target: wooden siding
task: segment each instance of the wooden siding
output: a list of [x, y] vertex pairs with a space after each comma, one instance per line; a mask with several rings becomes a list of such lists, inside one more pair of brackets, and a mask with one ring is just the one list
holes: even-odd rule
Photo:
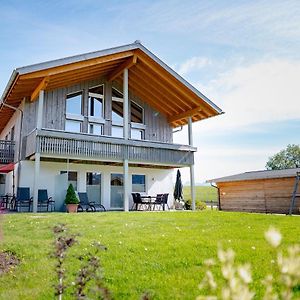
[[[220, 196], [221, 208], [222, 210], [233, 211], [261, 212], [272, 213], [281, 213], [285, 214], [288, 213], [295, 181], [295, 178], [278, 178], [272, 179], [255, 180], [217, 183], [220, 190]], [[300, 203], [300, 199], [298, 198], [295, 206], [294, 213], [299, 213]]]
[[[105, 88], [105, 114], [104, 135], [111, 135], [111, 113], [112, 109], [111, 102], [111, 88], [113, 87], [122, 92], [122, 86], [116, 82], [110, 83], [101, 78], [97, 80], [82, 82], [78, 84], [45, 92], [43, 119], [43, 128], [59, 130], [64, 130], [65, 122], [65, 101], [67, 94], [79, 91], [85, 91], [83, 97], [83, 105], [84, 115], [87, 116], [88, 106], [88, 89], [97, 85], [104, 84]], [[132, 91], [129, 91], [129, 95], [130, 99], [140, 105], [144, 110], [144, 125], [146, 125], [145, 134], [145, 140], [156, 141], [166, 143], [173, 143], [173, 130], [166, 117], [156, 111], [144, 101], [136, 96]], [[24, 115], [23, 132], [23, 136], [28, 135], [36, 126], [37, 101], [33, 102], [26, 101]], [[87, 132], [87, 126], [84, 126], [84, 131]], [[84, 125], [88, 124], [84, 121]]]
[[164, 144], [155, 142], [137, 141], [106, 137], [99, 137], [83, 134], [76, 134], [47, 130], [35, 130], [27, 137], [26, 154], [28, 158], [38, 151], [42, 156], [60, 158], [74, 158], [82, 160], [87, 159], [98, 161], [113, 161], [121, 162], [126, 158], [132, 163], [147, 163], [155, 165], [178, 166], [187, 166], [194, 163], [194, 153], [196, 149], [194, 147], [170, 144]]

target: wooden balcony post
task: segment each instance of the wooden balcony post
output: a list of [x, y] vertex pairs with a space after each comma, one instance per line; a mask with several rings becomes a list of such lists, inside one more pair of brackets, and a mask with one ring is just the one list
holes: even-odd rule
[[33, 194], [33, 212], [35, 213], [37, 212], [38, 202], [38, 194], [40, 175], [40, 153], [37, 152], [35, 155], [35, 159], [34, 168], [35, 166], [34, 173], [34, 177]]
[[[195, 210], [195, 181], [194, 168], [194, 164], [191, 164], [190, 167], [190, 182], [191, 194], [192, 206], [192, 210]], [[188, 131], [189, 145], [192, 146], [193, 146], [193, 141], [192, 124], [192, 119], [190, 116], [188, 119]]]
[[123, 98], [124, 96], [123, 103], [123, 136], [125, 140], [127, 140], [129, 136], [129, 108], [128, 89], [128, 70], [129, 69], [125, 68], [123, 74]]
[[37, 129], [42, 129], [43, 121], [43, 113], [44, 97], [44, 90], [40, 90], [39, 93], [38, 103], [37, 118]]
[[128, 159], [125, 159], [123, 162], [124, 181], [124, 211], [128, 212], [129, 210], [129, 166]]
[[[128, 140], [129, 136], [129, 109], [128, 88], [128, 70], [126, 67], [123, 72], [123, 95], [124, 99], [123, 106], [123, 136], [125, 140]], [[127, 155], [125, 155], [125, 159], [123, 161], [124, 183], [124, 211], [129, 211], [129, 168], [128, 159]]]

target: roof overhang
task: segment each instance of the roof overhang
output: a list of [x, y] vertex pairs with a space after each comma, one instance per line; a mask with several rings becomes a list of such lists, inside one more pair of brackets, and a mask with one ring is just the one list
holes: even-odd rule
[[187, 118], [191, 116], [193, 122], [201, 120], [218, 115], [223, 113], [221, 109], [146, 48], [141, 44], [136, 42], [132, 44], [65, 58], [18, 68], [14, 70], [6, 87], [0, 101], [0, 133], [14, 112], [11, 108], [4, 106], [3, 103], [18, 107], [24, 98], [28, 98], [32, 101], [35, 101], [41, 89], [46, 90], [51, 90], [65, 86], [69, 86], [79, 82], [91, 80], [103, 77], [110, 81], [114, 80], [122, 82], [122, 72], [125, 68], [129, 68], [129, 89], [135, 94], [146, 102], [156, 110], [166, 116], [170, 124], [174, 127], [181, 126], [187, 124]]
[[205, 181], [208, 183], [220, 183], [233, 182], [241, 181], [262, 180], [270, 179], [289, 178], [295, 178], [298, 172], [299, 174], [300, 172], [300, 168], [289, 168], [291, 169], [272, 170], [268, 170], [252, 171], [223, 177], [212, 179]]

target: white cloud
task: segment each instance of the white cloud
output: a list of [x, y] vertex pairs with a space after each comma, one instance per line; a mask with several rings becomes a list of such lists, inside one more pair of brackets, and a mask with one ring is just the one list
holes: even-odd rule
[[246, 66], [236, 68], [220, 75], [206, 86], [199, 84], [195, 84], [205, 95], [212, 99], [225, 111], [225, 115], [217, 117], [207, 121], [198, 123], [194, 128], [200, 132], [205, 132], [208, 130], [227, 130], [231, 129], [240, 130], [259, 130], [258, 124], [271, 122], [282, 121], [300, 118], [300, 108], [299, 101], [300, 87], [299, 83], [300, 73], [300, 61], [285, 60], [279, 59], [272, 59], [270, 60], [256, 63]]
[[[279, 137], [271, 142], [258, 141], [249, 145], [246, 134], [255, 132], [268, 135], [268, 130], [272, 130], [272, 124], [296, 119], [300, 120], [300, 106], [299, 101], [300, 87], [299, 83], [300, 73], [300, 61], [296, 61], [280, 59], [270, 59], [259, 62], [237, 67], [219, 75], [215, 80], [210, 81], [207, 85], [195, 84], [204, 94], [213, 100], [226, 112], [224, 115], [202, 121], [194, 124], [194, 140], [198, 150], [195, 159], [196, 180], [200, 182], [210, 178], [214, 178], [254, 170], [263, 169], [268, 158], [284, 147]], [[179, 143], [187, 143], [187, 131], [185, 127], [182, 132], [175, 135], [174, 140]], [[182, 176], [185, 181], [189, 180], [189, 170], [185, 169]], [[231, 142], [230, 137], [240, 136], [243, 132], [245, 137]]]
[[211, 63], [209, 59], [205, 57], [193, 57], [176, 67], [178, 73], [183, 76], [193, 71], [196, 71], [203, 68]]

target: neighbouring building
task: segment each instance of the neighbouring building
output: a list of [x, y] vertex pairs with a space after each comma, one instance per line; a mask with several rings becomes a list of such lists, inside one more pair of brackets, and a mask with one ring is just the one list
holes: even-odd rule
[[[219, 205], [221, 210], [228, 211], [238, 211], [288, 214], [290, 208], [292, 197], [295, 188], [297, 172], [298, 174], [300, 172], [300, 168], [295, 169], [273, 170], [256, 171], [218, 178], [209, 180], [210, 183], [216, 183], [219, 190]], [[293, 209], [293, 213], [299, 213], [300, 203], [299, 193], [300, 185], [299, 183], [298, 192], [296, 188], [296, 200]]]
[[[14, 193], [17, 187], [30, 187], [33, 198], [33, 210], [37, 211], [37, 201], [38, 189], [46, 189], [56, 202], [56, 210], [63, 210], [65, 194], [68, 184], [72, 183], [77, 191], [86, 192], [95, 200], [102, 202], [107, 209], [128, 211], [131, 205], [131, 192], [142, 192], [152, 195], [159, 193], [169, 193], [172, 202], [174, 168], [190, 167], [192, 194], [194, 196], [194, 154], [196, 150], [192, 142], [192, 123], [221, 114], [221, 109], [214, 104], [147, 49], [139, 41], [132, 44], [18, 68], [13, 72], [0, 101], [0, 167], [7, 175], [0, 175], [0, 193]], [[189, 132], [189, 145], [173, 144], [173, 130], [188, 124]]]

